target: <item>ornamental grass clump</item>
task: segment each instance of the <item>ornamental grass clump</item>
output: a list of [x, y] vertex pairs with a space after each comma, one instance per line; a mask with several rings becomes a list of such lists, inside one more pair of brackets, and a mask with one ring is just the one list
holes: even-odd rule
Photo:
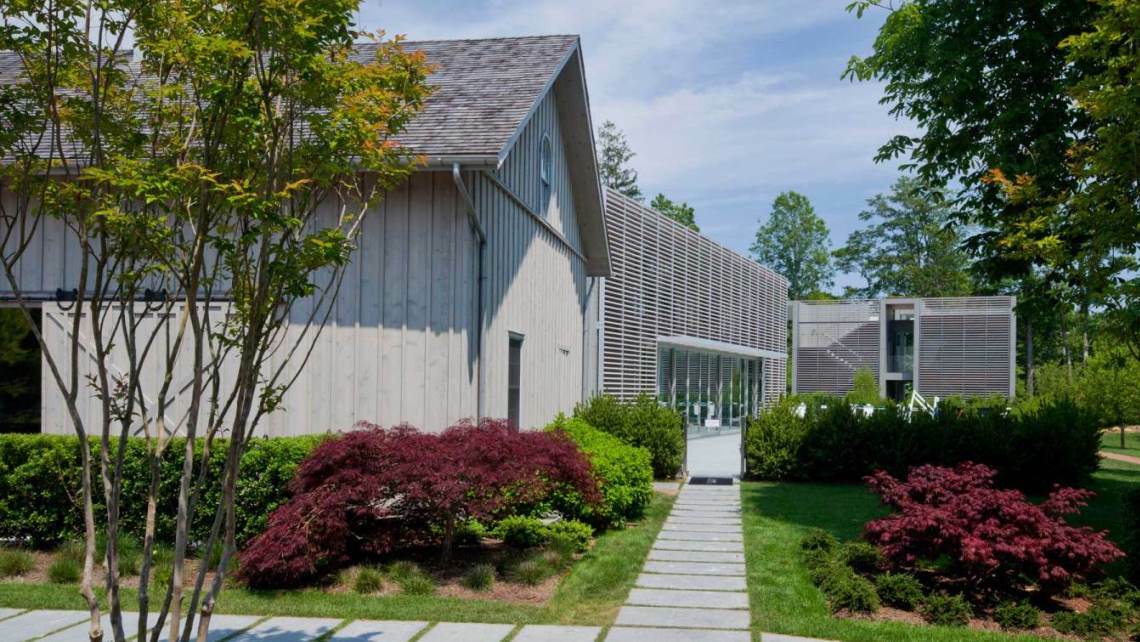
[[4, 549], [0, 551], [0, 578], [5, 578], [24, 575], [31, 571], [35, 565], [35, 559], [32, 554], [26, 551], [17, 549]]
[[401, 548], [436, 545], [448, 560], [460, 525], [468, 521], [492, 522], [541, 503], [557, 492], [576, 492], [587, 505], [597, 505], [602, 499], [588, 461], [569, 438], [556, 432], [515, 432], [503, 421], [485, 420], [479, 424], [461, 423], [438, 434], [422, 433], [406, 425], [387, 430], [366, 423], [353, 432], [323, 442], [302, 462], [290, 487], [293, 497], [271, 514], [266, 530], [249, 542], [240, 555], [239, 577], [253, 588], [288, 588], [307, 585], [360, 559], [374, 558]]
[[1043, 595], [1053, 595], [1099, 572], [1100, 568], [1124, 555], [1101, 531], [1069, 525], [1064, 517], [1079, 513], [1094, 494], [1086, 490], [1056, 487], [1041, 504], [1032, 504], [1020, 491], [994, 488], [995, 471], [987, 466], [966, 462], [951, 468], [927, 465], [914, 468], [903, 482], [882, 471], [866, 478], [867, 484], [895, 512], [866, 524], [864, 538], [878, 547], [892, 570], [910, 571], [938, 567], [941, 579], [962, 586], [967, 593], [976, 598], [1014, 594], [1025, 589], [1028, 581]]

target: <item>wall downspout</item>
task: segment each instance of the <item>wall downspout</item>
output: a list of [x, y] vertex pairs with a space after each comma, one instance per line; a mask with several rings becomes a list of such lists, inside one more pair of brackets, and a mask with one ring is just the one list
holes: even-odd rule
[[452, 163], [452, 177], [458, 191], [465, 202], [469, 223], [478, 238], [479, 246], [477, 257], [477, 289], [476, 312], [478, 323], [476, 334], [477, 376], [477, 422], [482, 420], [485, 415], [485, 361], [483, 351], [485, 319], [484, 321], [485, 260], [487, 241], [487, 237], [475, 204], [463, 180], [459, 163]]

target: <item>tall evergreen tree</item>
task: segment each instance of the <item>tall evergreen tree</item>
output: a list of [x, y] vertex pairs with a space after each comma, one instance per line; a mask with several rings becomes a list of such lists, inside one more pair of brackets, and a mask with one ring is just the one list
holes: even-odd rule
[[943, 198], [940, 190], [928, 187], [918, 179], [910, 176], [901, 176], [888, 194], [879, 194], [867, 200], [868, 208], [859, 214], [859, 219], [871, 225], [851, 233], [845, 245], [834, 253], [838, 269], [847, 272], [856, 272], [866, 280], [866, 287], [850, 289], [850, 294], [870, 298], [885, 295], [914, 296], [918, 297], [967, 295], [972, 292], [968, 257], [961, 247], [961, 238], [951, 223], [952, 211]]
[[750, 250], [757, 261], [767, 266], [789, 279], [789, 297], [794, 300], [806, 299], [821, 290], [831, 287], [833, 281], [834, 269], [830, 259], [829, 232], [825, 223], [816, 213], [808, 198], [796, 191], [787, 191], [778, 195], [774, 201], [768, 220], [759, 227]]
[[612, 121], [606, 120], [598, 130], [598, 160], [599, 172], [603, 185], [639, 202], [643, 201], [644, 197], [638, 184], [638, 172], [627, 164], [636, 155], [630, 147], [624, 133]]
[[699, 233], [700, 229], [695, 222], [695, 211], [693, 207], [684, 202], [675, 202], [668, 198], [663, 194], [659, 193], [651, 202], [651, 207], [660, 212], [669, 218]]

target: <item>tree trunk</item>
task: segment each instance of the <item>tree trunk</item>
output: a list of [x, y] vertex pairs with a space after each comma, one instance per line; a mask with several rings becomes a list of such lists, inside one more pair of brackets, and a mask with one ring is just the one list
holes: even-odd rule
[[1031, 319], [1026, 319], [1026, 381], [1028, 396], [1035, 396], [1035, 389], [1033, 341], [1034, 337], [1033, 324]]

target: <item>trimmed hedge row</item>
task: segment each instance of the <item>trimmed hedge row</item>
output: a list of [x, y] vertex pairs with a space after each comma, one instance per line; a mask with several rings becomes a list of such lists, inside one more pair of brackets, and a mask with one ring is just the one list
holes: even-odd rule
[[755, 479], [857, 482], [879, 468], [903, 476], [909, 468], [923, 464], [953, 465], [963, 461], [982, 463], [999, 470], [999, 484], [1034, 492], [1049, 490], [1054, 484], [1078, 485], [1097, 469], [1100, 438], [1096, 422], [1076, 404], [1063, 399], [1032, 405], [1006, 414], [981, 406], [944, 404], [936, 418], [920, 412], [907, 421], [901, 407], [891, 405], [866, 418], [841, 399], [829, 400], [825, 408], [809, 404], [804, 418], [797, 417], [794, 410], [798, 402], [790, 398], [749, 422], [745, 446], [748, 474]]
[[[15, 538], [41, 549], [82, 535], [81, 474], [79, 439], [72, 436], [34, 435], [1, 435], [0, 440], [0, 538]], [[237, 537], [239, 545], [263, 530], [269, 513], [288, 498], [288, 484], [301, 460], [324, 438], [319, 435], [299, 437], [259, 439], [251, 443], [242, 460], [236, 500]], [[145, 526], [146, 492], [150, 479], [144, 439], [129, 439], [124, 462], [121, 526], [128, 535], [141, 538]], [[163, 460], [156, 519], [157, 538], [172, 539], [177, 511], [178, 486], [185, 446], [185, 439], [174, 439]], [[208, 465], [206, 490], [200, 497], [196, 519], [191, 530], [191, 541], [206, 541], [219, 498], [219, 480], [228, 443], [216, 439]], [[95, 483], [96, 516], [102, 511], [102, 485]]]
[[651, 396], [643, 394], [630, 403], [623, 403], [608, 395], [600, 395], [576, 406], [573, 415], [600, 430], [615, 436], [628, 444], [644, 448], [650, 453], [654, 477], [661, 479], [672, 479], [678, 472], [683, 464], [685, 441], [682, 418], [676, 411], [662, 406]]
[[628, 445], [620, 439], [591, 426], [580, 418], [568, 418], [561, 415], [545, 429], [564, 432], [589, 459], [602, 492], [603, 500], [601, 506], [594, 508], [586, 506], [577, 495], [564, 494], [556, 498], [553, 507], [563, 513], [600, 527], [621, 523], [641, 516], [653, 497], [653, 471], [649, 452], [643, 448]]

